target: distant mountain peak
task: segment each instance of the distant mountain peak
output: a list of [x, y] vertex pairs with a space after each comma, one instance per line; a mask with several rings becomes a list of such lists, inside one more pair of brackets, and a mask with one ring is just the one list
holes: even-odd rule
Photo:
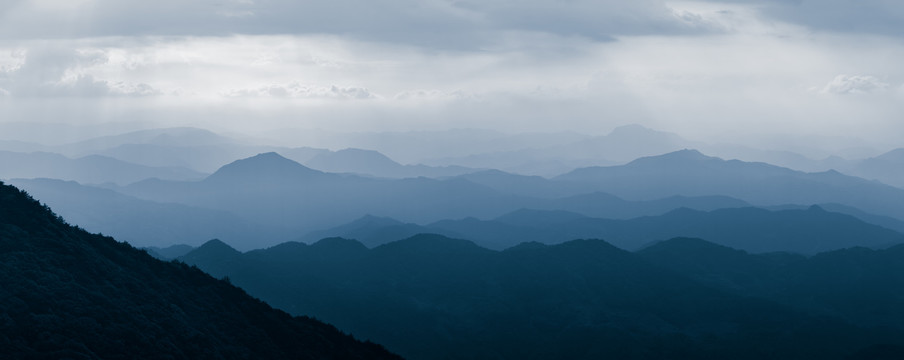
[[639, 158], [627, 164], [629, 166], [664, 164], [670, 164], [672, 165], [684, 163], [697, 163], [707, 161], [725, 161], [719, 158], [708, 156], [695, 149], [684, 149], [659, 155]]
[[218, 239], [213, 239], [204, 243], [204, 244], [197, 248], [198, 250], [202, 250], [206, 252], [214, 251], [220, 253], [232, 253], [239, 254], [240, 252], [236, 250], [224, 242]]
[[220, 168], [213, 174], [208, 177], [205, 181], [216, 181], [234, 179], [242, 181], [257, 179], [270, 179], [293, 180], [312, 178], [325, 175], [325, 173], [304, 166], [292, 160], [286, 158], [274, 152], [266, 152], [248, 158], [237, 160]]
[[330, 237], [319, 240], [310, 246], [312, 250], [318, 251], [341, 252], [339, 253], [355, 251], [359, 252], [366, 251], [367, 247], [360, 242], [356, 240], [339, 237]]
[[417, 253], [450, 254], [463, 251], [475, 251], [479, 252], [490, 251], [477, 245], [473, 242], [468, 240], [450, 238], [443, 235], [428, 233], [422, 233], [410, 237], [406, 239], [400, 240], [379, 246], [374, 250], [389, 251], [398, 250]]
[[386, 176], [401, 171], [405, 167], [378, 151], [355, 148], [348, 148], [332, 152], [325, 152], [317, 155], [304, 163], [313, 168], [325, 171], [337, 173], [358, 173], [379, 176]]

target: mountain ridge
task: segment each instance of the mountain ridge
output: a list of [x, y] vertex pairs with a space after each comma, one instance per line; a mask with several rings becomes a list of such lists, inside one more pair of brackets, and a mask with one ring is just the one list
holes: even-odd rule
[[374, 343], [362, 343], [326, 324], [306, 317], [293, 317], [249, 296], [246, 292], [224, 281], [216, 280], [196, 269], [182, 263], [158, 261], [142, 251], [108, 237], [92, 234], [66, 224], [64, 220], [19, 189], [0, 183], [0, 294], [0, 342], [5, 356], [12, 358], [204, 358], [248, 358], [303, 359], [338, 358], [363, 359], [377, 358], [398, 359]]

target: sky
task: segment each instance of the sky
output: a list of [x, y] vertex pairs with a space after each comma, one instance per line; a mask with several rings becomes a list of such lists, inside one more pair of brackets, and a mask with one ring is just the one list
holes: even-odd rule
[[[768, 144], [775, 139], [844, 138], [888, 148], [904, 146], [904, 5], [896, 0], [736, 0], [730, 1], [584, 0], [3, 0], [0, 4], [0, 124], [48, 123], [123, 129], [170, 126], [194, 126], [219, 131], [254, 134], [291, 128], [339, 131], [396, 131], [471, 128], [514, 132], [574, 132], [604, 135], [617, 126], [634, 123], [696, 139]], [[53, 142], [53, 133], [42, 130], [47, 142]]]

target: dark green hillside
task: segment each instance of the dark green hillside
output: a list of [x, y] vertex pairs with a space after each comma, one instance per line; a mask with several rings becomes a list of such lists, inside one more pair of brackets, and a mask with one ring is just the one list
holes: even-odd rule
[[142, 251], [104, 236], [91, 234], [68, 225], [47, 208], [12, 186], [0, 184], [0, 329], [0, 353], [4, 359], [251, 359], [352, 359], [397, 358], [376, 344], [359, 342], [324, 323], [308, 318], [291, 316], [247, 295], [244, 291], [183, 264], [158, 261]]

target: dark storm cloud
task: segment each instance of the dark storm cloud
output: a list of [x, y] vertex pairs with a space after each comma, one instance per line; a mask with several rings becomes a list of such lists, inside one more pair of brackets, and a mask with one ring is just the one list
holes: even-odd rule
[[494, 35], [510, 31], [538, 32], [581, 37], [604, 41], [620, 35], [645, 34], [676, 34], [702, 30], [676, 16], [663, 2], [655, 0], [626, 1], [556, 0], [435, 1], [413, 0], [341, 0], [319, 1], [269, 0], [154, 0], [76, 0], [55, 8], [51, 0], [40, 1], [45, 5], [39, 6], [32, 2], [13, 0], [0, 8], [0, 38], [39, 38], [156, 35], [304, 34], [331, 34], [356, 37], [367, 40], [408, 43], [431, 47], [473, 47], [492, 42]]

